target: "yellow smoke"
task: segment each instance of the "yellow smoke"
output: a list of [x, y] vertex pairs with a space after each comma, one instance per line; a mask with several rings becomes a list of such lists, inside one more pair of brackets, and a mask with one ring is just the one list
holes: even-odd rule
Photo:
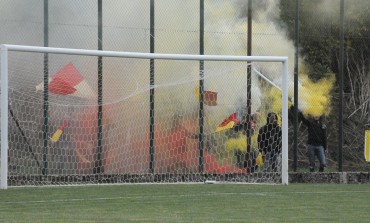
[[301, 82], [301, 86], [299, 88], [299, 99], [300, 103], [299, 103], [298, 107], [305, 115], [314, 116], [319, 116], [326, 115], [330, 114], [331, 110], [330, 104], [331, 100], [330, 94], [334, 84], [335, 80], [335, 74], [329, 74], [323, 78], [316, 82], [314, 82], [307, 77], [308, 76], [303, 76], [303, 78], [300, 78]]
[[[247, 144], [247, 139], [245, 135], [241, 133], [240, 133], [236, 136], [238, 137], [228, 139], [225, 143], [225, 146], [228, 151], [232, 151], [237, 150], [242, 152], [246, 152]], [[252, 150], [257, 149], [257, 138], [258, 134], [255, 134], [251, 136], [251, 146]]]
[[[330, 114], [331, 110], [330, 101], [331, 103], [331, 92], [335, 82], [335, 74], [329, 74], [320, 80], [315, 82], [309, 79], [307, 75], [301, 74], [299, 80], [300, 84], [298, 87], [298, 92], [299, 100], [298, 108], [302, 111], [304, 115], [313, 116], [319, 116], [326, 115]], [[265, 113], [270, 112], [274, 112], [280, 115], [282, 107], [281, 91], [275, 87], [271, 87], [264, 96], [262, 100], [268, 101], [269, 107], [265, 109]], [[290, 89], [289, 93], [289, 97], [293, 99], [293, 89]], [[289, 101], [289, 107], [291, 106], [293, 101]]]
[[278, 114], [280, 114], [282, 109], [282, 94], [280, 90], [276, 88], [271, 88], [271, 89], [268, 94], [267, 100], [269, 101], [269, 112], [274, 112]]
[[[282, 104], [282, 93], [278, 88], [272, 87], [267, 88], [269, 89], [263, 89], [262, 91], [267, 93], [263, 95], [262, 99], [264, 102], [264, 106], [260, 108], [259, 112], [261, 116], [258, 121], [257, 119], [257, 124], [258, 126], [262, 126], [266, 124], [267, 122], [266, 118], [267, 118], [268, 113], [273, 112], [277, 114], [278, 118], [278, 125], [281, 126], [282, 122], [281, 118]], [[291, 104], [291, 102], [289, 102], [289, 107]]]

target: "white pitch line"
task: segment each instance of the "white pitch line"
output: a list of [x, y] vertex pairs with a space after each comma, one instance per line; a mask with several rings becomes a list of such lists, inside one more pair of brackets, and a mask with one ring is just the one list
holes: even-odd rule
[[339, 194], [347, 193], [351, 194], [352, 193], [370, 193], [370, 191], [325, 191], [319, 192], [311, 191], [313, 192], [307, 191], [298, 191], [294, 192], [249, 192], [251, 193], [246, 192], [238, 193], [232, 192], [228, 193], [226, 192], [220, 193], [214, 192], [195, 194], [188, 194], [166, 195], [142, 196], [108, 197], [95, 198], [67, 199], [44, 200], [30, 201], [10, 201], [0, 202], [0, 204], [27, 204], [44, 203], [75, 202], [95, 201], [104, 200], [109, 200], [132, 199], [143, 199], [147, 198], [180, 197], [189, 197], [210, 196], [227, 196], [236, 195], [241, 196], [239, 195], [256, 196], [279, 196], [289, 194], [336, 194], [341, 193]]

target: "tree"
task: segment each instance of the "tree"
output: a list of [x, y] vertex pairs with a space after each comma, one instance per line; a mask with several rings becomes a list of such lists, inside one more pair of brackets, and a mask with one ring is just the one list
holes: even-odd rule
[[[370, 36], [370, 1], [366, 0], [356, 0], [356, 4], [351, 4], [345, 0], [344, 21], [345, 47], [344, 96], [345, 96], [344, 115], [344, 149], [344, 161], [350, 163], [362, 163], [363, 159], [363, 145], [364, 129], [370, 127], [368, 114], [370, 111], [369, 89], [370, 65], [370, 48], [369, 44]], [[340, 1], [326, 0], [298, 0], [300, 8], [299, 15], [300, 28], [299, 39], [300, 55], [303, 60], [304, 64], [310, 68], [308, 75], [313, 80], [321, 79], [325, 73], [332, 72], [338, 75], [339, 59], [339, 47], [340, 15], [339, 13]], [[294, 41], [296, 36], [294, 27], [295, 21], [295, 8], [296, 0], [283, 0], [280, 5], [280, 10], [281, 26], [287, 30], [287, 36]], [[335, 104], [334, 104], [332, 115], [327, 119], [333, 121], [332, 126], [336, 128], [337, 112]], [[332, 136], [329, 142], [335, 148], [337, 136], [335, 129], [332, 129]], [[333, 99], [338, 98], [338, 89], [332, 94]]]

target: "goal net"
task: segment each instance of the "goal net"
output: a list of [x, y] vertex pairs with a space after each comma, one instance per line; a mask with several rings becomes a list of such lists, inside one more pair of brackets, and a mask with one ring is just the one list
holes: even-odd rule
[[204, 182], [277, 183], [288, 184], [288, 126], [287, 57], [157, 54], [86, 50], [7, 45], [2, 45], [1, 52], [1, 173], [0, 184], [3, 189], [9, 186], [34, 185], [57, 185], [123, 183], [167, 183]]

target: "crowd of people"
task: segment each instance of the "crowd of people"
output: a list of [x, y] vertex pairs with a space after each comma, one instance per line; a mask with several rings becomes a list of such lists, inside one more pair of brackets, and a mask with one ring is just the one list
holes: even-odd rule
[[[260, 167], [260, 171], [269, 172], [278, 172], [281, 167], [282, 155], [282, 130], [278, 123], [278, 115], [273, 112], [267, 113], [266, 123], [259, 128], [254, 124], [256, 116], [254, 116], [247, 122], [242, 122], [233, 128], [234, 131], [243, 131], [244, 135], [250, 136], [256, 133], [258, 134], [257, 139], [258, 149], [256, 150], [248, 151], [248, 157], [250, 161], [244, 161], [244, 167], [249, 168], [252, 173]], [[302, 112], [298, 110], [298, 120], [304, 124], [307, 128], [308, 132], [307, 144], [306, 147], [309, 166], [308, 168], [310, 172], [315, 172], [315, 159], [317, 158], [319, 162], [318, 172], [324, 172], [326, 165], [326, 157], [325, 155], [327, 151], [326, 126], [323, 121], [323, 117], [319, 116], [305, 117]], [[257, 165], [256, 161], [258, 154], [262, 154], [263, 165]], [[289, 118], [293, 117], [295, 107], [291, 106], [289, 113]], [[240, 157], [238, 157], [238, 162], [240, 162]]]

